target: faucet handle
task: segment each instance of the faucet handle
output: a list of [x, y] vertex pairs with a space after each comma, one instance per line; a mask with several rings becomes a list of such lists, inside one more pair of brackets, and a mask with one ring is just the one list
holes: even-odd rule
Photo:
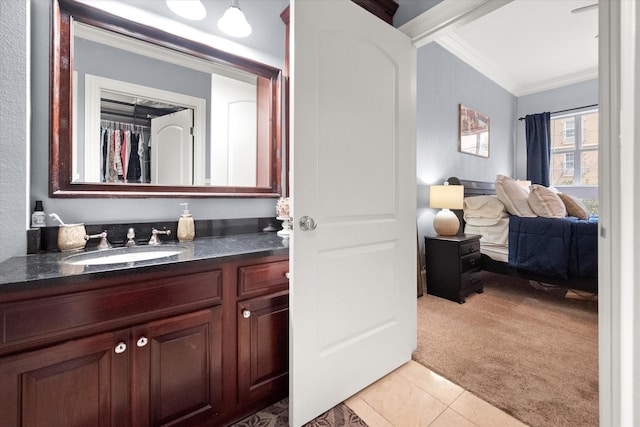
[[112, 247], [107, 238], [107, 231], [105, 230], [102, 232], [97, 234], [91, 235], [85, 235], [85, 240], [87, 241], [94, 238], [99, 238], [101, 239], [97, 247], [98, 250], [107, 249]]
[[159, 234], [169, 235], [171, 234], [171, 230], [165, 230], [161, 231], [156, 229], [157, 228], [152, 228], [152, 235], [148, 243], [150, 245], [158, 245], [162, 243], [158, 236]]
[[127, 241], [125, 244], [126, 247], [136, 246], [135, 238], [135, 232], [134, 228], [129, 228], [126, 236], [128, 240]]

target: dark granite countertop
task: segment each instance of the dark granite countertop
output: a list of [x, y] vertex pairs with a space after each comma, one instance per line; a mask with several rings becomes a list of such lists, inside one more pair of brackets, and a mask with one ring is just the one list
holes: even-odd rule
[[74, 252], [50, 252], [38, 254], [13, 257], [0, 263], [0, 294], [5, 291], [16, 291], [23, 287], [33, 289], [34, 286], [45, 286], [51, 282], [57, 282], [63, 279], [80, 279], [84, 276], [103, 275], [112, 272], [123, 273], [135, 269], [176, 264], [200, 260], [217, 259], [253, 254], [257, 255], [280, 254], [288, 252], [288, 242], [273, 232], [242, 234], [214, 237], [196, 238], [193, 242], [183, 243], [173, 242], [164, 244], [167, 249], [174, 245], [178, 245], [186, 248], [180, 254], [156, 259], [116, 264], [96, 265], [85, 266], [68, 264], [62, 261], [67, 257], [80, 253], [94, 252], [89, 250]]

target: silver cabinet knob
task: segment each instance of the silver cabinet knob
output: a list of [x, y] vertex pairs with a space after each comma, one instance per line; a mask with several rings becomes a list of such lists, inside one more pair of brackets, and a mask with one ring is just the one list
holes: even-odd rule
[[148, 339], [145, 337], [140, 337], [137, 341], [137, 343], [136, 343], [138, 347], [143, 347], [148, 343]]
[[243, 318], [245, 318], [245, 319], [250, 317], [251, 316], [251, 312], [249, 310], [245, 309], [243, 309], [242, 314]]
[[120, 354], [124, 352], [125, 352], [127, 347], [125, 342], [121, 342], [116, 345], [115, 350], [114, 348], [115, 353]]
[[303, 216], [300, 220], [299, 222], [301, 230], [306, 231], [311, 231], [316, 229], [317, 227], [317, 222], [312, 218], [308, 216]]

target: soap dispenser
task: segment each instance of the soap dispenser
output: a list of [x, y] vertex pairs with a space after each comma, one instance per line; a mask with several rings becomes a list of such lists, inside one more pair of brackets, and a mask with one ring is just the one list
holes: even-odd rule
[[43, 207], [42, 201], [38, 200], [35, 203], [35, 208], [32, 214], [31, 219], [32, 220], [31, 225], [32, 228], [46, 227], [46, 216]]
[[182, 203], [179, 205], [184, 206], [184, 210], [178, 222], [177, 233], [177, 237], [180, 242], [188, 242], [193, 240], [195, 236], [195, 231], [194, 220], [192, 216], [189, 212], [187, 203]]

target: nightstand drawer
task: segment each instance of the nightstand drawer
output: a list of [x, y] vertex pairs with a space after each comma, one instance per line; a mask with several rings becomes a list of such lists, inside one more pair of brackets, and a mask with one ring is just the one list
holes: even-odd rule
[[474, 286], [481, 282], [482, 278], [480, 269], [476, 269], [465, 273], [461, 275], [460, 282], [461, 290], [463, 290]]
[[481, 251], [480, 250], [480, 244], [479, 240], [477, 240], [469, 243], [461, 244], [459, 247], [459, 255], [462, 256], [472, 253]]
[[481, 252], [475, 252], [468, 255], [462, 256], [460, 258], [460, 268], [461, 274], [469, 270], [480, 267], [481, 257]]

